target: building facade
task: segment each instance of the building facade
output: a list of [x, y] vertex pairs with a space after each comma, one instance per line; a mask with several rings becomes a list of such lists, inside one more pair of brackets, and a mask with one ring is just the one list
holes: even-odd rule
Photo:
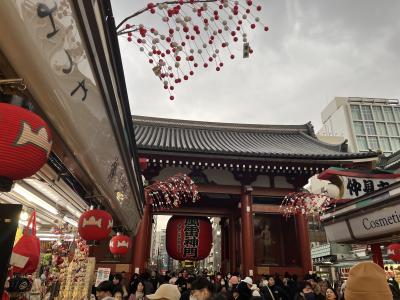
[[[217, 217], [221, 219], [221, 271], [226, 272], [239, 272], [245, 276], [290, 272], [301, 276], [312, 270], [308, 222], [301, 213], [286, 218], [280, 207], [283, 197], [302, 188], [311, 176], [333, 166], [346, 166], [369, 165], [377, 160], [377, 154], [373, 152], [357, 153], [347, 153], [343, 144], [331, 145], [322, 142], [317, 139], [311, 124], [297, 125], [269, 125], [220, 123], [165, 119], [134, 116], [136, 138], [140, 157], [147, 162], [142, 171], [149, 183], [164, 180], [179, 173], [188, 174], [197, 185], [202, 200], [197, 203], [186, 203], [181, 207], [160, 211], [152, 208], [151, 203], [147, 203], [138, 236], [147, 236], [151, 218], [153, 214]], [[145, 268], [150, 254], [142, 250], [139, 242], [132, 265], [141, 270]]]
[[349, 150], [355, 152], [365, 152], [371, 150], [380, 150], [387, 155], [400, 150], [400, 107], [398, 99], [387, 99], [344, 97], [335, 97], [325, 108], [322, 112], [321, 115], [323, 125], [318, 134], [324, 136], [338, 136], [343, 137], [348, 140]]

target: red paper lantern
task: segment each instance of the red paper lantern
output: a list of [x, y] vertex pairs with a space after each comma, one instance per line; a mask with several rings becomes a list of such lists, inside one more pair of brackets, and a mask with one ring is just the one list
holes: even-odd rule
[[109, 235], [112, 229], [113, 225], [113, 221], [111, 215], [107, 212], [103, 210], [95, 209], [84, 212], [81, 216], [79, 220], [78, 227], [78, 231], [83, 240], [99, 240], [106, 239]]
[[118, 234], [111, 239], [109, 244], [110, 252], [115, 255], [123, 255], [127, 254], [131, 245], [131, 239], [127, 236], [120, 234], [122, 233], [116, 233]]
[[[0, 178], [4, 181], [10, 182], [32, 176], [46, 163], [51, 149], [52, 141], [51, 133], [49, 128], [45, 121], [35, 114], [30, 111], [14, 105], [0, 103], [0, 172]], [[11, 183], [8, 187], [10, 189]]]
[[195, 261], [204, 259], [209, 255], [212, 245], [212, 227], [208, 218], [204, 217], [179, 217], [173, 216], [168, 222], [166, 232], [166, 246], [168, 254], [174, 259], [179, 260], [190, 260]]
[[396, 262], [399, 262], [400, 260], [400, 243], [389, 244], [387, 251], [388, 257], [392, 260]]

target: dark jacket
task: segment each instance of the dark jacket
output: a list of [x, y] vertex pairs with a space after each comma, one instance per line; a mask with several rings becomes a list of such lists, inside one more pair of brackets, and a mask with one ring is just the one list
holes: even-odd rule
[[[265, 300], [290, 300], [288, 293], [283, 289], [276, 285], [272, 286], [265, 286], [260, 289], [260, 291], [262, 295]], [[272, 296], [273, 294], [273, 298]]]
[[239, 294], [239, 296], [237, 300], [250, 300], [251, 296], [252, 298], [252, 293], [250, 288], [248, 286], [246, 282], [240, 282], [237, 287], [237, 290]]

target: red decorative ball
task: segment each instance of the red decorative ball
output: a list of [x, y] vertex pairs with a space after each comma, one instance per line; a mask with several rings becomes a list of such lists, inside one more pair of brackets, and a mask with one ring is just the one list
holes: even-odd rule
[[174, 100], [174, 96], [171, 95], [170, 98], [171, 102], [172, 101]]
[[123, 255], [127, 254], [131, 246], [131, 241], [130, 237], [117, 233], [118, 234], [111, 239], [109, 244], [110, 252], [115, 255]]
[[168, 222], [166, 232], [166, 244], [167, 252], [173, 259], [180, 260], [193, 260], [195, 261], [204, 259], [209, 255], [212, 244], [212, 228], [209, 219], [205, 217], [181, 217], [173, 216]]
[[107, 212], [103, 210], [96, 209], [90, 210], [83, 213], [79, 219], [78, 227], [78, 231], [83, 240], [101, 240], [107, 238], [111, 232], [113, 225], [113, 221], [111, 215]]
[[13, 181], [29, 177], [36, 173], [46, 162], [50, 153], [52, 144], [52, 138], [50, 130], [45, 121], [37, 115], [26, 109], [11, 104], [0, 103], [0, 176]]
[[253, 25], [252, 23], [250, 27], [252, 28], [250, 29], [255, 29], [256, 27], [257, 26], [253, 23]]
[[390, 259], [396, 262], [399, 262], [400, 260], [400, 243], [394, 243], [389, 245], [387, 250], [388, 256]]

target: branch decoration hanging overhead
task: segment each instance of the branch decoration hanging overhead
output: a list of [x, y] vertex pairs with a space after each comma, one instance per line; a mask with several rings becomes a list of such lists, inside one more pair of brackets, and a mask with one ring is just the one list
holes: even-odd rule
[[[224, 65], [225, 54], [230, 59], [235, 59], [232, 44], [241, 41], [243, 45], [243, 57], [248, 58], [253, 52], [248, 40], [248, 29], [262, 28], [265, 32], [270, 29], [261, 22], [257, 15], [262, 9], [261, 5], [252, 0], [241, 1], [223, 0], [179, 0], [156, 3], [149, 2], [146, 7], [127, 17], [116, 27], [118, 35], [125, 37], [127, 41], [137, 46], [138, 50], [145, 55], [154, 73], [162, 82], [164, 89], [168, 91], [170, 100], [174, 100], [173, 92], [176, 85], [188, 80], [195, 75], [195, 68], [214, 68], [219, 72]], [[144, 24], [132, 24], [131, 20], [145, 12], [160, 18], [152, 20], [161, 22], [161, 25], [152, 27]]]
[[332, 206], [336, 206], [336, 199], [330, 197], [324, 194], [316, 194], [305, 192], [295, 192], [287, 195], [283, 200], [280, 207], [286, 217], [295, 214], [300, 213], [309, 216], [315, 216], [320, 217], [326, 210]]
[[199, 193], [197, 187], [193, 181], [190, 177], [184, 174], [177, 174], [177, 175], [170, 177], [165, 181], [157, 182], [145, 188], [145, 189], [148, 194], [148, 199], [152, 206], [153, 210], [164, 210], [175, 207], [180, 207], [183, 203], [196, 202], [200, 199]]

